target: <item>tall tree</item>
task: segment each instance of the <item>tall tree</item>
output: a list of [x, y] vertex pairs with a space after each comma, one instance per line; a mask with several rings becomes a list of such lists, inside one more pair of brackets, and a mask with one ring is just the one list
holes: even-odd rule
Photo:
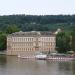
[[72, 45], [72, 50], [75, 51], [75, 27], [74, 27], [71, 33], [72, 39], [72, 44], [71, 47]]
[[65, 32], [59, 32], [57, 35], [56, 39], [57, 51], [60, 53], [65, 53], [70, 50], [70, 37], [65, 34]]
[[1, 32], [0, 33], [0, 51], [6, 50], [6, 34]]

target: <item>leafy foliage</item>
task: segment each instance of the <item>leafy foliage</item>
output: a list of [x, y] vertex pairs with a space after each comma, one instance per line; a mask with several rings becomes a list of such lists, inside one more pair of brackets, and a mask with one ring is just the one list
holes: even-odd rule
[[75, 23], [75, 15], [43, 15], [45, 16], [41, 15], [40, 16], [34, 15], [35, 16], [31, 15], [11, 15], [7, 16], [0, 16], [0, 30], [4, 31], [3, 30], [5, 27], [6, 29], [9, 24], [10, 26], [14, 24], [18, 26], [20, 28], [22, 29], [20, 30], [26, 31], [37, 30], [41, 31], [56, 30], [57, 28], [66, 29], [64, 30], [69, 30]]
[[20, 29], [16, 26], [18, 25], [8, 25], [6, 29], [5, 28], [5, 32], [9, 34], [20, 31]]
[[0, 33], [0, 49], [1, 51], [6, 49], [6, 34], [1, 32]]
[[57, 34], [57, 41], [56, 39], [57, 51], [60, 53], [65, 53], [70, 50], [70, 37], [65, 34], [65, 32], [61, 32]]
[[71, 46], [73, 51], [75, 51], [75, 26], [72, 30], [71, 34], [72, 38], [72, 42]]

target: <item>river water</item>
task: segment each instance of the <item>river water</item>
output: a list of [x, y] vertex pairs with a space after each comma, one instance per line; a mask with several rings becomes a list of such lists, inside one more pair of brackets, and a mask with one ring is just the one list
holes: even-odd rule
[[0, 55], [0, 75], [75, 75], [75, 61], [53, 61], [47, 60], [49, 61], [45, 60], [33, 60], [35, 59], [31, 60], [33, 59], [30, 60], [22, 59], [12, 56], [8, 56]]

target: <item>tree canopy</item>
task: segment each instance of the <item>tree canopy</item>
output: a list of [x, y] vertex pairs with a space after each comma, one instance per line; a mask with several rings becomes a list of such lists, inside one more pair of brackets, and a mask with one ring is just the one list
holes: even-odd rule
[[0, 51], [5, 50], [6, 50], [6, 34], [2, 32], [0, 32]]
[[38, 15], [40, 16], [34, 15], [9, 15], [7, 16], [0, 16], [0, 30], [3, 31], [3, 29], [7, 27], [9, 25], [13, 25], [14, 24], [18, 26], [20, 29], [21, 27], [21, 30], [25, 31], [38, 30], [42, 31], [55, 30], [58, 28], [62, 28], [63, 29], [68, 30], [73, 26], [75, 25], [75, 15]]
[[71, 47], [70, 49], [70, 36], [68, 36], [64, 33], [66, 32], [59, 32], [57, 35], [56, 39], [57, 51], [60, 53], [65, 53], [69, 51], [70, 51]]
[[71, 46], [73, 51], [75, 51], [75, 27], [73, 27], [71, 34], [71, 42], [72, 40]]
[[17, 25], [8, 25], [5, 30], [5, 32], [9, 34], [20, 31], [20, 28], [17, 27]]

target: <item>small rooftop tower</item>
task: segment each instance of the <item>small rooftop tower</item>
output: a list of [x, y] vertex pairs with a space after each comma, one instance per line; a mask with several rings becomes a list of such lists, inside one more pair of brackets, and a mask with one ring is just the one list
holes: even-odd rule
[[59, 27], [55, 33], [55, 34], [59, 34], [57, 33], [61, 32], [61, 29]]

